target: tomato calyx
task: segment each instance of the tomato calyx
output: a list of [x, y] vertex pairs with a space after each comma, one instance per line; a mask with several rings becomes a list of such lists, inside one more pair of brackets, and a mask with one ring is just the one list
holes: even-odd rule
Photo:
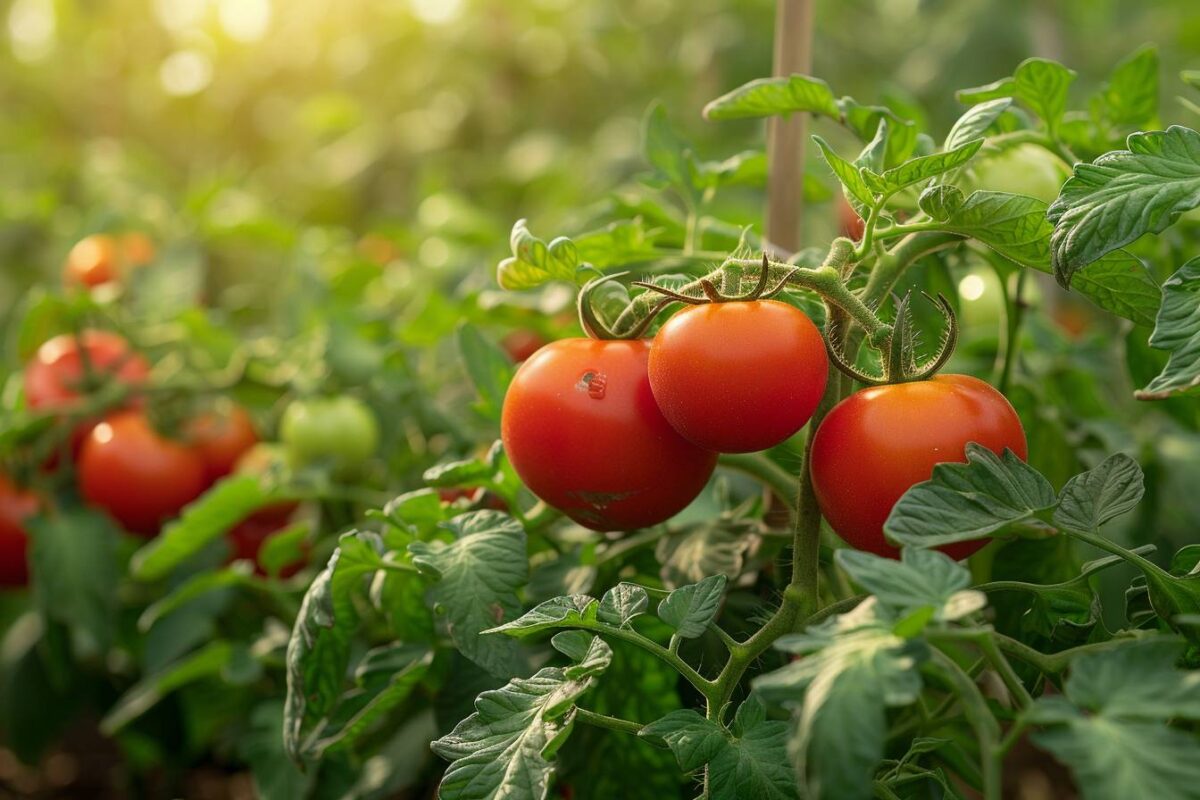
[[635, 281], [631, 285], [656, 292], [672, 302], [678, 302], [690, 305], [699, 305], [707, 303], [750, 302], [774, 297], [783, 289], [800, 268], [794, 267], [788, 271], [769, 288], [771, 263], [764, 251], [758, 277], [754, 286], [744, 294], [736, 296], [725, 295], [710, 278], [699, 279], [699, 285], [705, 297], [693, 297], [649, 282]]
[[881, 372], [876, 376], [859, 368], [846, 350], [846, 321], [831, 317], [826, 329], [826, 342], [829, 359], [836, 368], [855, 380], [871, 386], [928, 380], [940, 371], [950, 359], [957, 344], [958, 332], [957, 318], [950, 303], [941, 292], [935, 298], [923, 292], [923, 296], [935, 305], [946, 321], [937, 352], [918, 364], [916, 353], [917, 334], [913, 326], [909, 304], [911, 294], [907, 293], [896, 301], [896, 311], [894, 325], [879, 330], [867, 341], [882, 353]]
[[578, 316], [582, 328], [589, 338], [602, 341], [633, 340], [642, 338], [659, 313], [674, 301], [668, 298], [662, 299], [650, 309], [648, 313], [629, 330], [619, 333], [601, 320], [595, 310], [592, 300], [593, 292], [603, 284], [624, 277], [628, 272], [621, 272], [602, 276], [589, 281], [580, 290], [577, 301]]

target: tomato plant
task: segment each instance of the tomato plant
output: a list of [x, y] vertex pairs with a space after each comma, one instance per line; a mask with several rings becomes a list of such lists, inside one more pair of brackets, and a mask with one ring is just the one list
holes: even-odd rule
[[[0, 188], [0, 621], [0, 793], [34, 797], [262, 797], [268, 800], [546, 800], [825, 800], [1012, 797], [1193, 798], [1200, 783], [1196, 684], [1200, 508], [1191, 498], [1200, 470], [1199, 382], [1200, 106], [1195, 10], [1187, 3], [948, 4], [761, 2], [410, 2], [149, 4], [20, 1], [6, 9], [5, 178]], [[1131, 31], [1162, 41], [1118, 58]], [[1028, 42], [1076, 61], [1025, 58]]]

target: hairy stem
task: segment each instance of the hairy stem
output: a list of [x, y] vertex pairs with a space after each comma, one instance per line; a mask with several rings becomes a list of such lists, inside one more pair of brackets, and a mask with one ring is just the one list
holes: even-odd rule
[[942, 673], [952, 690], [962, 703], [964, 716], [974, 731], [980, 747], [983, 782], [983, 800], [1000, 800], [1002, 787], [1001, 762], [998, 753], [998, 743], [1000, 736], [1000, 726], [989, 709], [986, 701], [975, 682], [954, 660], [939, 650], [933, 649], [933, 659], [942, 669]]
[[598, 727], [634, 735], [638, 735], [643, 728], [640, 724], [626, 720], [613, 717], [584, 709], [577, 706], [574, 711], [576, 720]]

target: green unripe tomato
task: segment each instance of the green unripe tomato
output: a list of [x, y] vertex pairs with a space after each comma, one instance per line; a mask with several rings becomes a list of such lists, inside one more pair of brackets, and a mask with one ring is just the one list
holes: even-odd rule
[[1057, 157], [1039, 145], [1024, 142], [994, 155], [982, 156], [972, 164], [973, 179], [968, 188], [1028, 195], [1050, 204], [1056, 199], [1062, 185], [1070, 174], [1070, 168]]
[[371, 409], [359, 400], [348, 395], [332, 398], [317, 398], [293, 401], [284, 412], [280, 427], [280, 439], [287, 448], [291, 462], [300, 466], [328, 460], [337, 471], [350, 471], [376, 451], [379, 439], [378, 423]]

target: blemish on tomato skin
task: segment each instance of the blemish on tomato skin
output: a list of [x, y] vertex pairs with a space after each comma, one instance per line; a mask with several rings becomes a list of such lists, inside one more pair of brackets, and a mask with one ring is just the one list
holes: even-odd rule
[[579, 391], [587, 393], [590, 398], [599, 400], [605, 397], [607, 385], [606, 374], [592, 370], [587, 370], [581, 376], [575, 387]]

